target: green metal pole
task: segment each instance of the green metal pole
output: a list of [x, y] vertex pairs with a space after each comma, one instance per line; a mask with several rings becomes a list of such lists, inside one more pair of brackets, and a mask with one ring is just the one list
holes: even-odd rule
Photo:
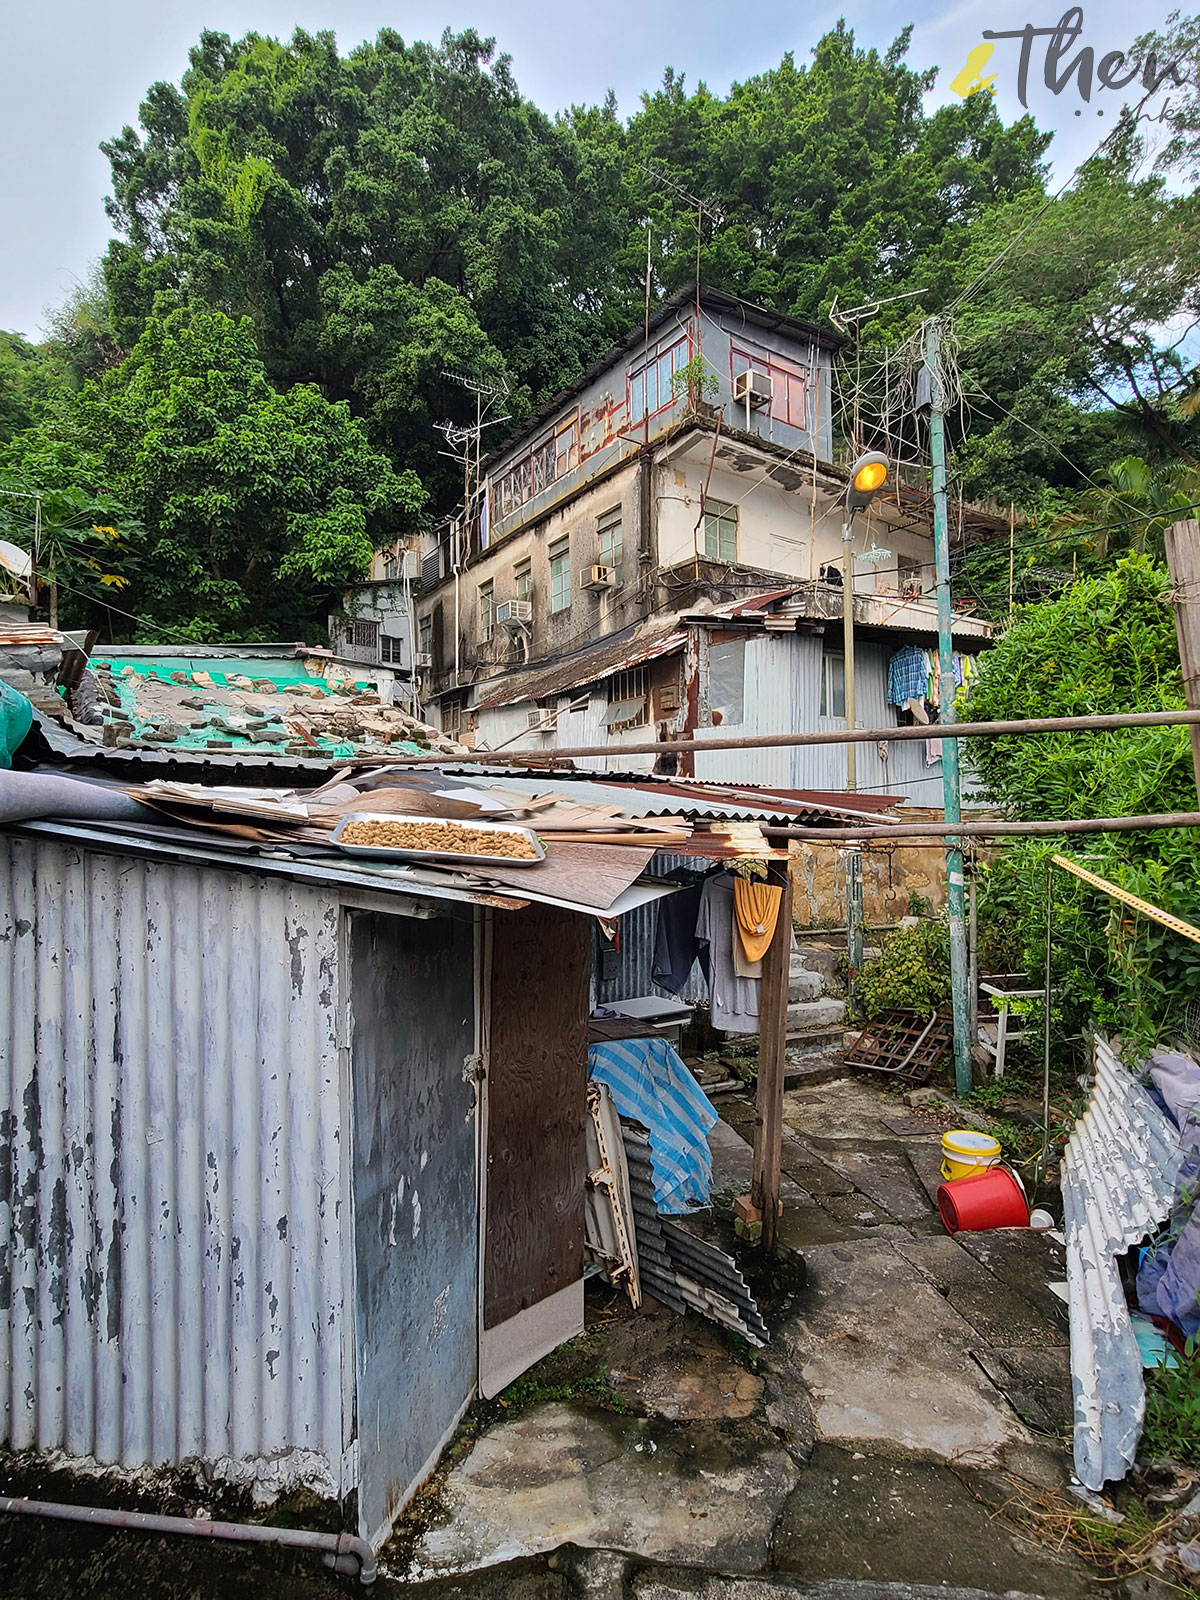
[[[940, 668], [940, 720], [946, 724], [956, 720], [947, 506], [944, 422], [944, 396], [941, 376], [938, 320], [932, 317], [927, 324], [926, 362], [930, 375], [930, 443], [933, 489], [935, 558]], [[947, 882], [956, 1092], [964, 1096], [972, 1087], [968, 958], [965, 918], [965, 887], [963, 853], [949, 836], [946, 841]], [[961, 816], [958, 740], [949, 738], [942, 743], [944, 812], [947, 823], [959, 823]]]

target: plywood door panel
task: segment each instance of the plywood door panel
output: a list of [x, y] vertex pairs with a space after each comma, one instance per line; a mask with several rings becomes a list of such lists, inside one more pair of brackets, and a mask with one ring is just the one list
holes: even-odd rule
[[478, 1196], [474, 1090], [463, 1068], [475, 1048], [473, 927], [451, 918], [424, 920], [371, 913], [350, 913], [351, 1057], [354, 1144], [352, 1169], [356, 1266], [356, 1379], [360, 1531], [376, 1545], [432, 1465], [475, 1389], [477, 1372]]
[[[501, 1364], [507, 1372], [514, 1365], [513, 1337], [537, 1359], [546, 1338], [557, 1344], [576, 1313], [563, 1310], [576, 1305], [581, 1316], [584, 1216], [587, 1019], [591, 929], [589, 919], [551, 907], [533, 906], [519, 914], [497, 917], [494, 926], [488, 1066], [483, 1318], [484, 1342], [518, 1317], [507, 1338], [491, 1339], [493, 1350], [506, 1346]], [[539, 1333], [539, 1317], [527, 1315], [539, 1306], [547, 1307], [546, 1327]]]

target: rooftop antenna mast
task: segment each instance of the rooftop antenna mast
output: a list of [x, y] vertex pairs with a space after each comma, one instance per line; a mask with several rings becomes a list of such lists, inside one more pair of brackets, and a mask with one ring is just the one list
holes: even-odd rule
[[481, 441], [483, 430], [511, 419], [508, 412], [492, 415], [493, 406], [501, 405], [510, 392], [506, 382], [491, 383], [471, 375], [443, 370], [442, 376], [474, 395], [476, 400], [476, 416], [474, 424], [459, 424], [447, 421], [436, 425], [450, 448], [443, 453], [463, 466], [463, 516], [457, 525], [452, 524], [451, 564], [455, 582], [455, 651], [454, 678], [456, 687], [460, 677], [461, 632], [460, 623], [460, 573], [469, 553], [471, 529], [481, 490]]
[[[673, 177], [654, 165], [638, 161], [638, 166], [660, 186], [671, 191], [696, 211], [696, 240], [695, 307], [697, 338], [700, 326], [700, 301], [701, 255], [704, 219], [708, 218], [714, 228], [719, 228], [725, 220], [725, 212], [716, 203], [694, 195]], [[644, 362], [648, 362], [650, 307], [650, 226], [647, 218], [647, 251], [644, 342]], [[645, 439], [649, 438], [649, 413], [647, 407], [644, 422]]]

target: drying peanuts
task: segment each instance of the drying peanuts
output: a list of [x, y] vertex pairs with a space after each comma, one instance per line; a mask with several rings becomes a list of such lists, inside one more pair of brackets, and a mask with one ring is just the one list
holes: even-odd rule
[[340, 836], [342, 844], [394, 849], [447, 852], [519, 859], [536, 858], [538, 853], [526, 837], [517, 833], [487, 831], [450, 821], [434, 820], [415, 822], [384, 819], [348, 821]]

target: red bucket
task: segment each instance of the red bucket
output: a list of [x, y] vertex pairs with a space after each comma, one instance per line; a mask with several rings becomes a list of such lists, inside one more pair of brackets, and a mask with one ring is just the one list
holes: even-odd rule
[[983, 1172], [942, 1183], [937, 1192], [938, 1208], [947, 1231], [952, 1234], [961, 1231], [979, 1231], [1007, 1227], [1027, 1227], [1029, 1223], [1029, 1207], [1020, 1179], [1006, 1167], [997, 1166]]

